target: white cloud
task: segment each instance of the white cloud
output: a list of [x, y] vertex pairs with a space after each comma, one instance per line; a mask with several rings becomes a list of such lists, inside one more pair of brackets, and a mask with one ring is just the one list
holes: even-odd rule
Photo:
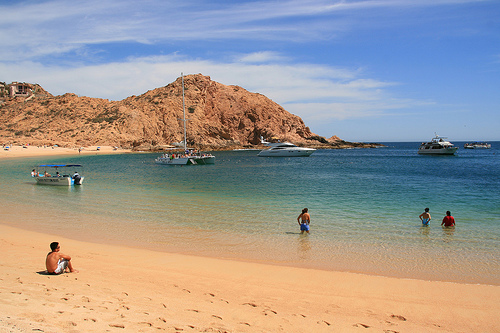
[[287, 58], [283, 56], [276, 52], [270, 51], [263, 51], [259, 52], [256, 52], [239, 56], [240, 57], [236, 57], [236, 61], [247, 63], [263, 63], [274, 62], [278, 61], [282, 62], [287, 60]]
[[0, 63], [0, 71], [5, 81], [22, 81], [41, 84], [49, 92], [58, 95], [68, 92], [86, 96], [120, 100], [132, 95], [138, 95], [152, 89], [166, 85], [176, 79], [183, 71], [185, 75], [200, 73], [211, 76], [212, 80], [228, 85], [238, 85], [252, 92], [261, 93], [283, 106], [289, 111], [306, 119], [343, 119], [378, 116], [395, 109], [402, 109], [418, 102], [391, 98], [388, 90], [393, 84], [363, 77], [363, 71], [308, 64], [251, 64], [240, 62], [225, 63], [203, 60], [193, 60], [175, 54], [168, 56], [132, 58], [127, 61], [99, 65], [68, 68], [61, 66], [47, 66], [34, 62], [23, 62], [6, 65]]

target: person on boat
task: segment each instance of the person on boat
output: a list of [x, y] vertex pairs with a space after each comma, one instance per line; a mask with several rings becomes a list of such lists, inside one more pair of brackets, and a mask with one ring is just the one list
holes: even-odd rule
[[72, 177], [73, 181], [74, 179], [74, 184], [76, 185], [80, 185], [81, 177], [77, 171], [75, 171], [74, 175]]
[[60, 172], [56, 172], [56, 177], [60, 177], [62, 176], [58, 173]]
[[45, 170], [44, 177], [51, 177], [51, 175], [46, 171]]
[[46, 267], [48, 274], [52, 275], [56, 275], [61, 274], [65, 272], [75, 272], [75, 273], [79, 272], [72, 267], [71, 258], [69, 255], [62, 254], [60, 251], [60, 246], [58, 242], [52, 242], [50, 245], [51, 252], [48, 253], [46, 259]]
[[441, 225], [445, 227], [450, 227], [455, 226], [455, 220], [453, 216], [451, 216], [451, 212], [447, 210], [446, 215], [443, 219]]
[[420, 214], [419, 217], [421, 219], [422, 223], [422, 225], [426, 226], [430, 226], [429, 225], [431, 218], [431, 216], [429, 212], [429, 208], [425, 208], [425, 209], [424, 213]]
[[305, 230], [308, 234], [309, 233], [310, 227], [309, 227], [311, 220], [310, 215], [308, 212], [308, 208], [304, 208], [302, 211], [302, 213], [298, 216], [297, 220], [299, 225], [300, 225], [301, 234], [305, 233], [304, 232]]
[[31, 173], [31, 176], [34, 177], [38, 176], [38, 174], [34, 168]]

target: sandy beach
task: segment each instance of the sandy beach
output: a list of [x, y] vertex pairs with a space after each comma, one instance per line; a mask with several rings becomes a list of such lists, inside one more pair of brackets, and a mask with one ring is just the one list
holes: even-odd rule
[[[123, 246], [82, 242], [69, 235], [65, 238], [52, 235], [48, 229], [44, 234], [15, 227], [23, 218], [23, 212], [14, 215], [0, 216], [0, 242], [3, 253], [0, 263], [0, 332], [293, 332], [498, 332], [500, 325], [500, 286], [494, 286], [393, 278], [350, 273], [279, 266], [269, 264], [182, 255]], [[45, 273], [45, 257], [53, 240], [60, 242], [61, 252], [70, 255], [74, 266], [80, 272], [52, 276]], [[78, 150], [62, 148], [15, 147], [0, 153], [1, 158], [51, 155], [78, 154]], [[124, 152], [110, 147], [102, 147], [99, 151], [88, 148], [84, 153], [103, 153]]]
[[82, 147], [79, 152], [79, 148], [72, 148], [45, 146], [30, 146], [8, 145], [0, 149], [0, 159], [9, 158], [35, 157], [40, 156], [77, 155], [79, 154], [84, 155], [109, 154], [124, 153], [131, 152], [128, 149], [116, 148], [109, 146], [98, 146]]
[[[19, 229], [0, 224], [0, 238], [3, 254], [0, 264], [0, 332], [40, 331], [45, 332], [143, 332], [163, 330], [169, 332], [432, 332], [497, 332], [500, 325], [499, 312], [500, 287], [390, 278], [349, 273], [314, 270], [156, 252], [134, 248], [87, 243]], [[44, 261], [51, 241], [59, 241], [62, 253], [71, 255], [74, 267], [80, 272], [51, 276], [45, 274]]]

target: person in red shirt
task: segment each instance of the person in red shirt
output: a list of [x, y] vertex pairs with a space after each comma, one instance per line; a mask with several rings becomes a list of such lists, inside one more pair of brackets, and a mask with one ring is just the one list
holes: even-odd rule
[[447, 211], [446, 214], [446, 216], [444, 217], [442, 222], [441, 225], [447, 227], [455, 226], [455, 220], [453, 216], [451, 216], [451, 212], [449, 211]]

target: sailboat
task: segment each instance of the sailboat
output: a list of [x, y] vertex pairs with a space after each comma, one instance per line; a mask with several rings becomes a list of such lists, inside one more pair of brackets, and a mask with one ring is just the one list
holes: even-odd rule
[[184, 84], [184, 78], [183, 73], [181, 73], [182, 81], [182, 94], [183, 116], [182, 120], [184, 124], [184, 140], [180, 143], [183, 147], [183, 152], [175, 153], [166, 153], [155, 159], [155, 163], [159, 164], [174, 165], [206, 164], [215, 164], [215, 157], [211, 154], [207, 153], [203, 153], [196, 151], [187, 148], [186, 129], [185, 103]]

